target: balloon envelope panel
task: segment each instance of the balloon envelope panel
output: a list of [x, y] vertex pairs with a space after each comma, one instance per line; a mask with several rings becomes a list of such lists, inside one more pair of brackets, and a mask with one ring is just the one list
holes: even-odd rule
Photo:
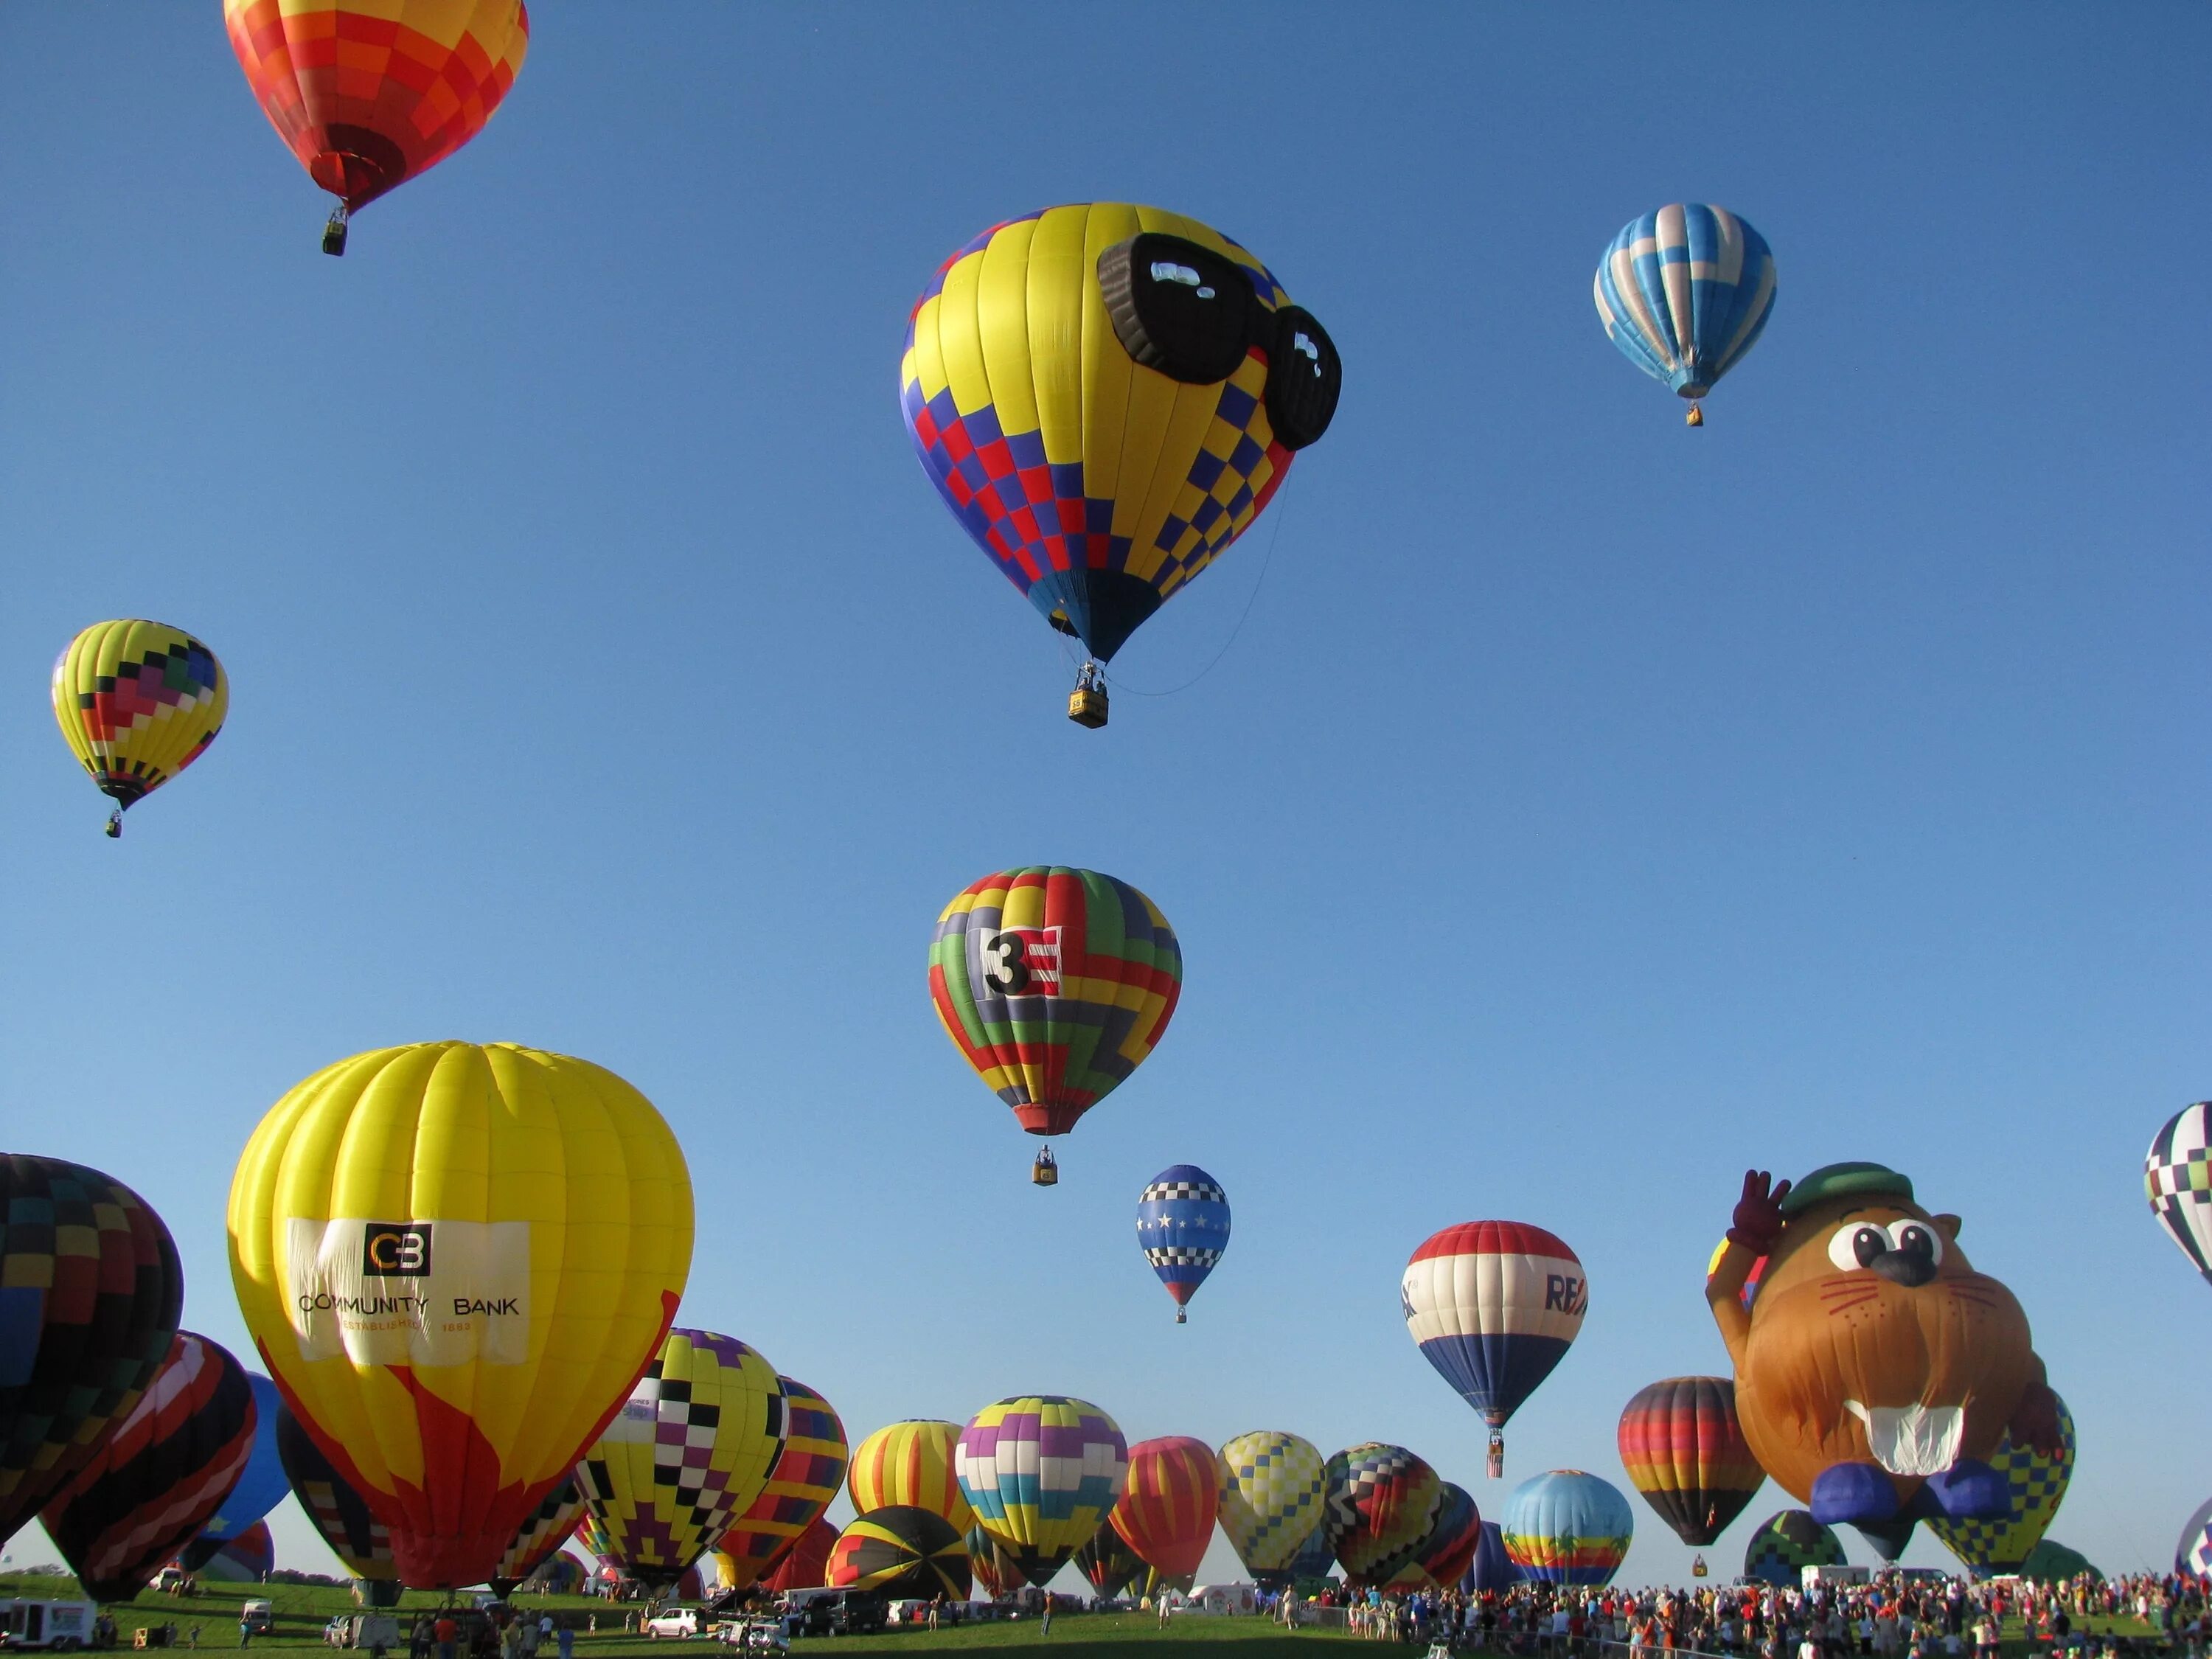
[[276, 1445], [282, 1398], [269, 1377], [249, 1372], [248, 1380], [255, 1405], [256, 1429], [247, 1462], [235, 1484], [201, 1532], [200, 1538], [219, 1542], [241, 1535], [263, 1520], [291, 1489]]
[[1257, 1582], [1273, 1589], [1286, 1583], [1303, 1545], [1319, 1531], [1324, 1549], [1328, 1538], [1322, 1526], [1328, 1486], [1325, 1460], [1312, 1443], [1285, 1431], [1261, 1430], [1239, 1435], [1222, 1445], [1218, 1455], [1218, 1517], [1234, 1550]]
[[830, 1556], [839, 1537], [839, 1530], [825, 1520], [816, 1520], [797, 1538], [760, 1582], [766, 1589], [777, 1593], [824, 1585]]
[[1502, 1541], [1510, 1559], [1527, 1577], [1549, 1583], [1587, 1586], [1607, 1584], [1619, 1568], [1632, 1538], [1633, 1516], [1626, 1497], [1608, 1482], [1584, 1472], [1564, 1469], [1539, 1475], [1516, 1487], [1508, 1502], [1501, 1527]]
[[0, 1546], [3, 1544], [91, 1459], [112, 1425], [132, 1410], [166, 1361], [177, 1332], [184, 1285], [173, 1242], [161, 1218], [131, 1189], [90, 1169], [63, 1160], [0, 1153]]
[[311, 1437], [287, 1407], [279, 1412], [278, 1443], [280, 1457], [294, 1494], [320, 1535], [356, 1580], [397, 1584], [398, 1572], [388, 1532], [362, 1497], [315, 1446]]
[[651, 1103], [617, 1075], [586, 1061], [509, 1045], [436, 1042], [371, 1051], [317, 1073], [276, 1103], [248, 1143], [230, 1192], [233, 1272], [241, 1310], [265, 1363], [319, 1449], [386, 1526], [402, 1579], [423, 1589], [485, 1581], [526, 1521], [616, 1415], [667, 1329], [690, 1264], [691, 1185], [674, 1137]]
[[1112, 1419], [1091, 1403], [1065, 1396], [1024, 1396], [1000, 1401], [978, 1413], [963, 1430], [956, 1449], [956, 1474], [980, 1526], [1001, 1544], [1024, 1577], [1041, 1588], [1094, 1533], [1121, 1496], [1127, 1468], [1127, 1444]]
[[1507, 1551], [1498, 1522], [1485, 1521], [1480, 1523], [1479, 1541], [1463, 1587], [1472, 1591], [1501, 1593], [1525, 1577]]
[[211, 1516], [246, 1464], [252, 1444], [256, 1408], [246, 1371], [227, 1351], [202, 1337], [180, 1330], [173, 1341], [168, 1359], [138, 1402], [70, 1483], [42, 1511], [40, 1520], [89, 1596], [97, 1601], [128, 1600], [149, 1581], [161, 1565], [185, 1548]]
[[1180, 994], [1182, 964], [1176, 937], [1157, 906], [1134, 887], [1099, 872], [1055, 866], [1030, 866], [994, 872], [971, 884], [941, 913], [930, 952], [930, 989], [940, 1021], [969, 1063], [1032, 1134], [1067, 1133], [1085, 1110], [1116, 1087], [1147, 1057], [1168, 1025]]
[[1482, 1519], [1472, 1495], [1455, 1482], [1445, 1482], [1437, 1516], [1413, 1563], [1430, 1582], [1444, 1589], [1459, 1585], [1472, 1566], [1481, 1538]]

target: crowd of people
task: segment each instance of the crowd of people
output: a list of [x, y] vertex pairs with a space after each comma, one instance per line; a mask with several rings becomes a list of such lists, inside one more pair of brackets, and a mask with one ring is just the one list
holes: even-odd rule
[[2107, 1659], [2153, 1651], [2187, 1659], [2212, 1659], [2212, 1620], [2203, 1583], [2191, 1577], [2142, 1575], [2105, 1581], [2087, 1576], [2052, 1584], [1998, 1577], [1984, 1582], [1892, 1573], [1863, 1583], [1829, 1583], [1808, 1590], [1755, 1584], [1658, 1589], [1584, 1589], [1524, 1583], [1503, 1592], [1395, 1592], [1333, 1587], [1309, 1598], [1284, 1591], [1265, 1610], [1286, 1625], [1336, 1621], [1367, 1639], [1443, 1643], [1454, 1650], [1591, 1659], [1607, 1645], [1626, 1649], [1629, 1659], [1692, 1652], [1741, 1659], [1997, 1659], [2001, 1642], [2027, 1641], [2054, 1659]]

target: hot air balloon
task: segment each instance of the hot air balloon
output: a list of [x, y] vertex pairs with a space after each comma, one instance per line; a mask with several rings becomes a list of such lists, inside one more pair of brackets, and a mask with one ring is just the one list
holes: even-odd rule
[[[1034, 1136], [1066, 1135], [1087, 1109], [1121, 1084], [1151, 1052], [1169, 1024], [1180, 993], [1182, 956], [1172, 929], [1157, 907], [1133, 887], [1097, 872], [1031, 866], [994, 873], [970, 884], [941, 913], [930, 951], [931, 997], [945, 1030], [971, 1066]], [[1039, 1152], [1032, 1179], [1046, 1186], [1058, 1180], [1049, 1153]]]
[[1326, 1466], [1318, 1449], [1300, 1437], [1279, 1431], [1261, 1430], [1241, 1434], [1222, 1445], [1217, 1456], [1218, 1521], [1240, 1560], [1258, 1584], [1276, 1590], [1289, 1583], [1302, 1544], [1319, 1531], [1325, 1548], [1327, 1534], [1322, 1526], [1328, 1489]]
[[941, 1516], [915, 1506], [890, 1506], [860, 1516], [840, 1534], [832, 1547], [825, 1574], [828, 1585], [873, 1590], [888, 1598], [929, 1599], [941, 1595], [956, 1602], [967, 1601], [973, 1585], [968, 1550], [959, 1534]]
[[177, 1332], [184, 1284], [174, 1244], [161, 1218], [132, 1190], [82, 1164], [28, 1155], [0, 1153], [0, 1546], [3, 1544], [88, 1462], [115, 1423], [131, 1411], [166, 1360]]
[[1692, 404], [1686, 420], [1692, 427], [1704, 424], [1698, 402], [1755, 343], [1771, 313], [1776, 290], [1774, 262], [1765, 240], [1747, 223], [1717, 205], [1675, 204], [1628, 223], [1607, 249], [1594, 279], [1595, 302], [1609, 338], [1632, 362]]
[[1978, 1577], [2017, 1570], [2043, 1538], [2064, 1497], [2075, 1465], [2075, 1434], [2072, 1416], [2061, 1398], [2057, 1403], [2061, 1454], [2049, 1457], [2007, 1435], [1990, 1462], [2004, 1480], [2012, 1503], [2008, 1514], [1994, 1521], [1929, 1517], [1928, 1525], [1944, 1545]]
[[273, 1382], [264, 1376], [247, 1373], [255, 1407], [255, 1436], [246, 1467], [216, 1511], [179, 1558], [186, 1571], [197, 1571], [232, 1540], [241, 1536], [262, 1521], [291, 1490], [276, 1445], [282, 1401]]
[[582, 1593], [585, 1577], [584, 1565], [573, 1555], [557, 1550], [544, 1560], [520, 1588], [533, 1594], [572, 1595]]
[[483, 1583], [533, 1511], [617, 1415], [665, 1334], [688, 1272], [692, 1237], [691, 1186], [673, 1135], [647, 1100], [613, 1073], [586, 1061], [513, 1046], [435, 1042], [373, 1051], [325, 1068], [274, 1105], [250, 1139], [232, 1185], [229, 1218], [233, 1270], [241, 1310], [265, 1363], [317, 1447], [387, 1528], [401, 1579], [421, 1589]]
[[2106, 1576], [2085, 1556], [2079, 1552], [2046, 1537], [2031, 1551], [2019, 1570], [2019, 1577], [2039, 1583], [2065, 1583], [2084, 1576], [2094, 1583], [2102, 1583]]
[[1331, 1456], [1326, 1468], [1328, 1487], [1324, 1519], [1332, 1553], [1352, 1583], [1376, 1587], [1387, 1584], [1402, 1565], [1413, 1559], [1428, 1538], [1443, 1503], [1443, 1483], [1431, 1465], [1403, 1448], [1382, 1443], [1363, 1443]]
[[787, 1411], [787, 1430], [784, 1443], [762, 1492], [723, 1534], [714, 1548], [725, 1589], [745, 1589], [754, 1583], [785, 1544], [797, 1538], [808, 1524], [823, 1514], [844, 1480], [848, 1465], [848, 1445], [842, 1421], [824, 1397], [788, 1376], [779, 1376]]
[[1780, 1588], [1797, 1589], [1802, 1583], [1803, 1567], [1844, 1565], [1848, 1557], [1835, 1533], [1805, 1510], [1794, 1509], [1778, 1512], [1761, 1524], [1747, 1542], [1743, 1577]]
[[763, 1490], [787, 1434], [787, 1407], [777, 1375], [766, 1358], [732, 1337], [681, 1328], [672, 1330], [623, 1408], [577, 1468], [579, 1486], [609, 1545], [608, 1553], [629, 1576], [650, 1586], [666, 1587], [696, 1562]]
[[[1141, 1587], [1150, 1569], [1130, 1547], [1111, 1524], [1099, 1528], [1091, 1538], [1076, 1550], [1072, 1560], [1098, 1597], [1115, 1597]], [[986, 1549], [990, 1548], [988, 1538], [978, 1530], [969, 1537], [970, 1553], [980, 1562], [981, 1558], [976, 1550], [975, 1537], [982, 1536]], [[994, 1585], [995, 1575], [986, 1582], [989, 1593], [994, 1597], [1003, 1592]], [[979, 1564], [976, 1577], [984, 1578]]]
[[[966, 1535], [975, 1583], [994, 1601], [1013, 1592], [1020, 1584], [1019, 1574], [1000, 1546], [977, 1525], [971, 1526]], [[1112, 1549], [1134, 1561], [1117, 1536], [1102, 1527], [1086, 1549], [1100, 1544], [1101, 1540], [1110, 1540]], [[1079, 1549], [1075, 1559], [1081, 1563], [1084, 1553]], [[1136, 1563], [1136, 1570], [1141, 1571], [1141, 1563]]]
[[120, 836], [123, 813], [194, 762], [212, 744], [224, 723], [229, 699], [229, 679], [211, 650], [180, 629], [140, 618], [99, 623], [79, 632], [55, 662], [51, 687], [54, 713], [64, 738], [102, 793], [117, 803], [106, 824], [108, 836]]
[[1481, 1537], [1482, 1520], [1472, 1495], [1456, 1483], [1446, 1481], [1443, 1486], [1443, 1497], [1437, 1516], [1411, 1565], [1440, 1589], [1449, 1589], [1458, 1585], [1472, 1567]]
[[496, 1570], [486, 1582], [495, 1595], [505, 1601], [522, 1582], [529, 1578], [574, 1535], [587, 1509], [580, 1482], [574, 1478], [552, 1490], [525, 1521], [497, 1564]]
[[1410, 1332], [1425, 1356], [1491, 1427], [1488, 1473], [1494, 1479], [1503, 1473], [1503, 1425], [1559, 1363], [1579, 1331], [1588, 1304], [1587, 1277], [1571, 1249], [1546, 1230], [1510, 1221], [1477, 1221], [1444, 1229], [1431, 1237], [1414, 1253], [1401, 1279], [1401, 1308]]
[[913, 309], [901, 369], [901, 406], [919, 459], [951, 512], [995, 565], [1055, 629], [1080, 641], [1089, 655], [1069, 714], [1085, 726], [1107, 723], [1101, 668], [1151, 614], [1222, 552], [1266, 509], [1298, 449], [1320, 439], [1335, 411], [1341, 368], [1330, 337], [1250, 253], [1199, 222], [1151, 208], [1102, 202], [1057, 207], [1001, 223], [963, 246], [943, 264]]
[[363, 1498], [318, 1449], [288, 1407], [280, 1407], [276, 1439], [280, 1459], [295, 1497], [322, 1538], [355, 1579], [389, 1599], [371, 1599], [370, 1605], [397, 1605], [400, 1588], [388, 1530], [377, 1520]]
[[1109, 1525], [1146, 1565], [1173, 1579], [1188, 1578], [1196, 1572], [1212, 1538], [1219, 1504], [1215, 1456], [1210, 1446], [1191, 1437], [1170, 1436], [1143, 1441], [1129, 1447], [1123, 1492], [1109, 1515]]
[[974, 1524], [974, 1513], [954, 1472], [961, 1425], [939, 1419], [908, 1419], [889, 1425], [867, 1436], [854, 1451], [848, 1477], [849, 1492], [856, 1514], [892, 1505], [911, 1505], [928, 1509], [964, 1531]]
[[265, 115], [318, 185], [340, 200], [323, 234], [325, 253], [343, 254], [349, 215], [450, 155], [480, 132], [507, 94], [525, 58], [530, 32], [526, 7], [516, 0], [224, 0], [225, 20], [233, 49]]
[[167, 1359], [137, 1404], [70, 1480], [46, 1506], [39, 1517], [89, 1597], [100, 1601], [129, 1600], [193, 1539], [220, 1505], [246, 1463], [253, 1442], [256, 1408], [246, 1371], [227, 1351], [202, 1337], [180, 1330], [173, 1340]]
[[1279, 1576], [1285, 1584], [1294, 1584], [1310, 1580], [1327, 1577], [1336, 1561], [1324, 1516], [1318, 1519], [1291, 1558], [1287, 1569]]
[[1224, 1191], [1211, 1176], [1195, 1165], [1178, 1164], [1159, 1172], [1140, 1194], [1136, 1225], [1141, 1251], [1176, 1304], [1176, 1323], [1186, 1322], [1188, 1301], [1210, 1274], [1228, 1245], [1231, 1217]]
[[2151, 1208], [2161, 1225], [2201, 1273], [2212, 1281], [2212, 1102], [2192, 1103], [2168, 1120], [2154, 1137], [2146, 1160], [2145, 1186]]
[[1917, 1521], [1909, 1517], [1884, 1523], [1855, 1522], [1855, 1528], [1886, 1564], [1895, 1565], [1908, 1547]]
[[1639, 1390], [1624, 1410], [1617, 1430], [1620, 1453], [1632, 1484], [1686, 1545], [1709, 1546], [1748, 1503], [1765, 1479], [1750, 1451], [1735, 1414], [1734, 1382], [1728, 1379], [1693, 1376], [1667, 1378]]
[[1501, 1527], [1501, 1540], [1509, 1556], [1525, 1578], [1555, 1583], [1598, 1588], [1610, 1582], [1624, 1559], [1632, 1537], [1633, 1516], [1626, 1498], [1607, 1481], [1585, 1472], [1558, 1469], [1522, 1482], [1511, 1494]]
[[2184, 1528], [2175, 1553], [2174, 1572], [2192, 1575], [2201, 1578], [2212, 1577], [2212, 1499], [2209, 1499], [2194, 1512]]
[[1463, 1587], [1476, 1594], [1501, 1594], [1526, 1577], [1506, 1551], [1501, 1528], [1498, 1522], [1485, 1521], [1480, 1523], [1479, 1541]]
[[203, 1578], [216, 1582], [249, 1583], [263, 1581], [276, 1565], [273, 1537], [265, 1522], [257, 1522], [231, 1537], [211, 1540], [204, 1532], [176, 1559], [176, 1565]]
[[1126, 1442], [1110, 1416], [1087, 1402], [1061, 1395], [1006, 1398], [984, 1408], [963, 1428], [956, 1449], [956, 1476], [981, 1528], [1003, 1547], [1028, 1582], [1042, 1589], [1103, 1522], [1122, 1491], [1127, 1466]]
[[792, 1542], [759, 1583], [767, 1591], [779, 1594], [796, 1589], [823, 1586], [829, 1559], [839, 1535], [838, 1528], [824, 1520], [816, 1520]]

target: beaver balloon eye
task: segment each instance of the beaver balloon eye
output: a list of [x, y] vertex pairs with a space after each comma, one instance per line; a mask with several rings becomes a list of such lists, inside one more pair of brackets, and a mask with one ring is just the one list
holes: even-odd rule
[[1893, 1247], [1900, 1253], [1921, 1257], [1931, 1263], [1940, 1263], [1942, 1257], [1942, 1241], [1935, 1231], [1925, 1224], [1916, 1221], [1895, 1223], [1888, 1231]]
[[1874, 1259], [1891, 1248], [1890, 1237], [1880, 1227], [1869, 1224], [1840, 1229], [1832, 1236], [1828, 1253], [1836, 1266], [1846, 1271], [1853, 1271], [1868, 1266]]

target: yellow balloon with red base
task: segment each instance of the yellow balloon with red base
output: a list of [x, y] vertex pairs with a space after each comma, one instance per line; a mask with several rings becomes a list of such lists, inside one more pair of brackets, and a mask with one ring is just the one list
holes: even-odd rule
[[621, 1078], [590, 1062], [511, 1045], [445, 1042], [376, 1050], [329, 1066], [292, 1089], [262, 1120], [240, 1161], [228, 1202], [232, 1267], [241, 1310], [270, 1373], [308, 1434], [389, 1532], [400, 1579], [416, 1588], [461, 1587], [489, 1578], [523, 1523], [615, 1417], [669, 1328], [688, 1273], [693, 1240], [692, 1188], [675, 1138], [653, 1104]]

